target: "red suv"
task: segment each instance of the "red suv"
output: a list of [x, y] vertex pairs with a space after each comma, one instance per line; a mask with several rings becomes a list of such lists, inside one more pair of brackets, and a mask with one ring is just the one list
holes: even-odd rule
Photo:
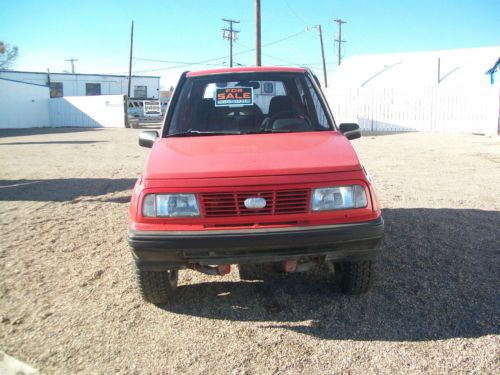
[[229, 272], [231, 264], [274, 263], [287, 272], [304, 271], [323, 262], [329, 265], [344, 292], [357, 294], [368, 290], [373, 280], [373, 262], [383, 235], [384, 225], [371, 179], [362, 166], [349, 140], [361, 137], [358, 124], [336, 125], [316, 77], [306, 68], [246, 67], [183, 73], [170, 102], [160, 134], [155, 131], [145, 131], [140, 134], [139, 145], [152, 148], [144, 172], [135, 185], [130, 206], [130, 222], [128, 239], [136, 265], [139, 287], [145, 300], [157, 304], [165, 303], [170, 299], [177, 286], [179, 270], [188, 268], [209, 274], [223, 275]]

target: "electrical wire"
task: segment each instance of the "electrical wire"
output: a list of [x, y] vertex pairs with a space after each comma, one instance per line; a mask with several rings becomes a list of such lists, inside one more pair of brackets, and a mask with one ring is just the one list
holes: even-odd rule
[[[157, 62], [171, 64], [182, 64], [197, 65], [202, 63], [196, 62], [192, 62], [174, 61], [163, 60], [144, 58], [133, 58], [134, 61], [140, 61]], [[207, 63], [203, 63], [205, 65], [219, 65], [217, 64]]]
[[293, 15], [302, 23], [306, 25], [308, 25], [308, 22], [304, 21], [306, 20], [304, 19], [296, 13], [290, 5], [288, 1], [289, 0], [284, 0], [285, 3], [288, 8]]
[[[138, 71], [134, 71], [134, 73], [142, 73], [159, 71], [175, 69], [185, 67], [192, 65], [210, 65], [208, 63], [229, 58], [229, 56], [224, 56], [222, 57], [214, 58], [196, 62], [192, 63], [180, 63], [174, 66], [143, 70]], [[272, 45], [277, 44], [282, 42], [293, 38], [303, 34], [307, 32], [307, 30], [305, 30], [295, 33], [285, 37], [266, 44], [262, 45], [262, 47], [266, 47]], [[255, 50], [255, 48], [250, 48], [245, 46], [245, 48], [249, 48], [245, 51], [241, 51], [233, 54], [235, 56], [247, 53]], [[166, 62], [166, 59], [160, 62]], [[135, 58], [139, 60], [143, 58]], [[170, 63], [175, 63], [174, 61]], [[215, 65], [220, 65], [219, 63]]]

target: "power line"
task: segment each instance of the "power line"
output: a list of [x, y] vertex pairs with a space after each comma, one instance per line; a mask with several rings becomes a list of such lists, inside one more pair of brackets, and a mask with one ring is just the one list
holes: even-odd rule
[[272, 45], [283, 42], [284, 41], [291, 39], [295, 37], [303, 34], [304, 33], [308, 32], [308, 30], [304, 30], [299, 32], [288, 36], [278, 40], [265, 44], [261, 47], [266, 47]]
[[340, 18], [334, 20], [338, 25], [338, 39], [336, 39], [334, 40], [338, 42], [338, 64], [340, 67], [341, 61], [341, 57], [342, 59], [341, 53], [341, 49], [342, 43], [346, 43], [344, 42], [346, 41], [342, 40], [342, 33], [341, 35], [342, 29], [342, 24], [344, 24], [347, 22], [345, 21], [344, 21]]
[[300, 16], [296, 13], [290, 5], [288, 1], [289, 0], [284, 0], [285, 3], [288, 8], [293, 15], [302, 23], [306, 25], [308, 25], [308, 22], [307, 22]]
[[[293, 61], [281, 58], [271, 55], [267, 53], [262, 53], [262, 55], [263, 55], [276, 60], [279, 61], [285, 62], [285, 63], [297, 66], [303, 66], [308, 64], [299, 64]], [[236, 42], [234, 43], [246, 49], [249, 51], [255, 50], [251, 48], [238, 42]]]
[[233, 24], [241, 23], [240, 22], [240, 21], [229, 19], [221, 19], [224, 21], [229, 23], [229, 28], [224, 28], [222, 29], [223, 33], [222, 36], [223, 40], [229, 40], [230, 50], [230, 61], [229, 66], [233, 68], [233, 42], [237, 40], [237, 34], [241, 31], [233, 29]]
[[[179, 65], [168, 67], [149, 69], [144, 70], [134, 71], [134, 73], [143, 73], [175, 69], [192, 65], [209, 65], [205, 63], [210, 63], [216, 61], [224, 60], [230, 57], [226, 55], [221, 57], [213, 58], [205, 60], [194, 62], [179, 63]], [[305, 30], [298, 32], [268, 43], [261, 47], [265, 47], [283, 42], [284, 41], [291, 39], [308, 32], [308, 30]], [[243, 46], [249, 50], [233, 53], [233, 57], [239, 55], [247, 53], [255, 50], [255, 48], [250, 48], [245, 46]], [[161, 60], [157, 62], [166, 62], [165, 60]], [[148, 60], [153, 60], [152, 58]], [[139, 60], [139, 58], [136, 59]]]
[[75, 73], [75, 69], [74, 62], [76, 62], [80, 60], [70, 57], [72, 58], [66, 59], [67, 62], [71, 62], [72, 72], [73, 73]]
[[[195, 65], [199, 65], [202, 63], [196, 62], [174, 61], [167, 60], [163, 60], [144, 58], [132, 58], [135, 60], [142, 61], [155, 62], [171, 64], [178, 64]], [[204, 65], [219, 65], [221, 64], [204, 63]]]

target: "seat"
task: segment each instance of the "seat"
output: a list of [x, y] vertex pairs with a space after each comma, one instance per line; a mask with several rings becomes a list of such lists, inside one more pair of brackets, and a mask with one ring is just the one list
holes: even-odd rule
[[292, 100], [290, 96], [280, 95], [282, 96], [276, 96], [272, 98], [270, 102], [268, 116], [272, 117], [281, 112], [294, 111]]
[[290, 96], [280, 95], [281, 96], [276, 96], [272, 98], [270, 102], [268, 114], [262, 123], [261, 129], [269, 129], [272, 123], [271, 119], [275, 118], [281, 114], [285, 116], [288, 112], [289, 117], [293, 117], [298, 116], [298, 114], [295, 109], [293, 105], [292, 99]]
[[196, 114], [194, 123], [196, 127], [196, 130], [208, 130], [210, 123], [214, 106], [214, 100], [209, 98], [203, 98], [198, 104], [195, 111]]

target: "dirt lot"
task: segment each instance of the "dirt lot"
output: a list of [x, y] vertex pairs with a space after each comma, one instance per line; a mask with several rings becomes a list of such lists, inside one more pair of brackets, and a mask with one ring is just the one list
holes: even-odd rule
[[470, 135], [402, 134], [365, 137], [353, 142], [363, 162], [375, 178], [386, 221], [386, 234], [378, 268], [380, 274], [371, 293], [360, 297], [343, 296], [324, 270], [288, 275], [270, 274], [254, 268], [254, 280], [242, 282], [237, 269], [223, 279], [188, 271], [181, 272], [178, 301], [162, 308], [143, 303], [137, 292], [126, 237], [129, 191], [142, 169], [149, 150], [137, 147], [137, 130], [58, 130], [0, 131], [0, 349], [48, 373], [201, 373], [205, 374], [268, 373], [330, 374], [335, 373], [500, 373], [500, 138]]

